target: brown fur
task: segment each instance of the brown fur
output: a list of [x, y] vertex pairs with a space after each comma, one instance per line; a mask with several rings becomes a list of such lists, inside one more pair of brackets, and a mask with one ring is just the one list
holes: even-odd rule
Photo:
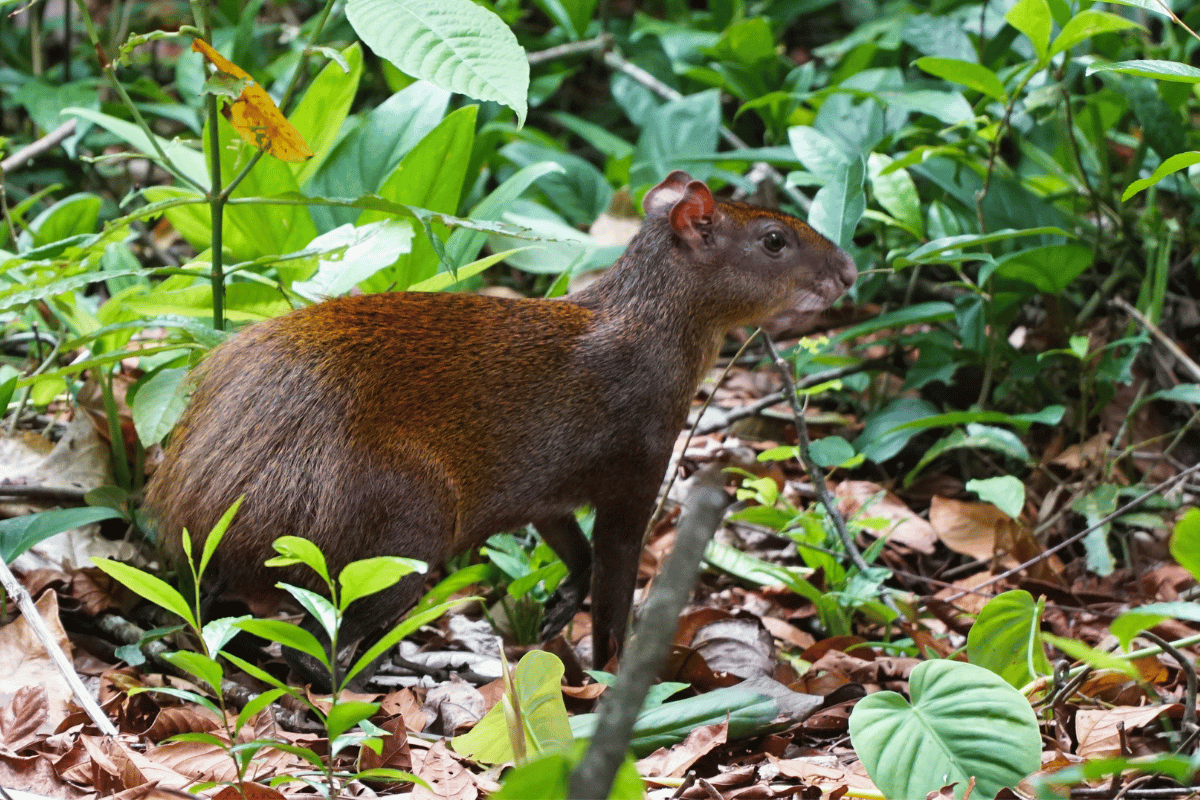
[[[247, 496], [214, 560], [220, 583], [233, 593], [254, 596], [281, 579], [316, 588], [304, 571], [264, 568], [274, 537], [301, 535], [320, 545], [334, 573], [349, 561], [385, 553], [439, 562], [498, 533], [532, 522], [573, 571], [565, 588], [576, 605], [586, 592], [592, 557], [571, 512], [587, 502], [596, 508], [592, 589], [597, 664], [623, 639], [643, 533], [673, 444], [699, 380], [712, 365], [724, 333], [735, 325], [756, 322], [784, 308], [824, 308], [853, 281], [853, 264], [840, 250], [795, 218], [737, 203], [714, 203], [706, 186], [675, 172], [647, 196], [649, 218], [620, 261], [592, 287], [559, 300], [509, 300], [457, 294], [398, 293], [330, 300], [251, 327], [212, 352], [197, 371], [197, 390], [148, 489], [147, 500], [167, 547], [178, 554], [181, 529], [188, 528], [196, 545], [236, 497]], [[348, 621], [353, 635], [390, 622], [416, 599], [420, 582], [410, 577], [388, 593], [356, 604]], [[789, 248], [775, 257], [763, 247], [764, 232], [784, 228]]]

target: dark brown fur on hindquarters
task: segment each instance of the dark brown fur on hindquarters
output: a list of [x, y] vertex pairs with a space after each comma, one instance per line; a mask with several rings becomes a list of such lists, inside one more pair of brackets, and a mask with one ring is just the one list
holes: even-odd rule
[[[212, 352], [197, 371], [197, 390], [148, 489], [147, 502], [169, 548], [178, 554], [181, 529], [187, 527], [197, 544], [236, 497], [247, 496], [213, 562], [224, 585], [245, 595], [261, 594], [280, 579], [319, 589], [302, 569], [263, 568], [275, 537], [288, 533], [312, 539], [323, 550], [334, 573], [351, 560], [389, 553], [437, 563], [498, 533], [532, 523], [572, 570], [565, 596], [577, 605], [591, 573], [595, 661], [602, 664], [624, 637], [643, 534], [673, 445], [697, 385], [714, 360], [725, 331], [784, 310], [825, 308], [853, 282], [856, 268], [844, 252], [793, 217], [738, 203], [715, 201], [707, 186], [676, 171], [646, 195], [647, 221], [616, 265], [590, 287], [557, 300], [512, 300], [456, 294], [396, 293], [331, 300], [248, 328]], [[353, 605], [345, 635], [352, 638], [391, 621], [419, 596], [421, 578], [411, 575], [391, 590]], [[597, 510], [591, 549], [573, 519], [573, 510], [589, 502]]]

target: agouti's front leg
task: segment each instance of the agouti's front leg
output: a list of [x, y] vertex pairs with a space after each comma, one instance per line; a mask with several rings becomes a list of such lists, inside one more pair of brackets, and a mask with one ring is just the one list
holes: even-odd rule
[[586, 596], [592, 576], [592, 558], [591, 547], [572, 513], [534, 525], [543, 541], [551, 547], [569, 569], [569, 574], [548, 602], [540, 633], [542, 640], [547, 640], [558, 634], [572, 619]]
[[597, 503], [596, 518], [593, 534], [594, 564], [592, 584], [593, 650], [593, 667], [602, 670], [610, 656], [622, 650], [638, 572], [643, 535], [654, 505], [655, 493], [642, 491], [603, 504]]

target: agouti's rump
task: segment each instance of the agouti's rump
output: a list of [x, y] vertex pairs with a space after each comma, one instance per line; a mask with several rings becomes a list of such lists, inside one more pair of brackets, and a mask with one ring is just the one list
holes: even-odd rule
[[[181, 529], [188, 528], [197, 544], [234, 499], [246, 497], [214, 560], [219, 584], [231, 593], [251, 597], [280, 580], [314, 586], [301, 571], [264, 568], [274, 538], [286, 534], [308, 537], [321, 547], [334, 571], [351, 560], [390, 553], [437, 563], [499, 532], [532, 523], [572, 570], [553, 623], [564, 623], [592, 584], [596, 660], [601, 663], [623, 638], [644, 530], [677, 433], [698, 383], [713, 362], [724, 332], [788, 308], [820, 309], [854, 282], [854, 265], [841, 250], [792, 217], [740, 204], [715, 202], [706, 186], [675, 172], [646, 196], [647, 222], [619, 262], [592, 287], [558, 300], [509, 300], [454, 294], [398, 293], [332, 300], [250, 327], [213, 351], [198, 370], [196, 392], [148, 489], [147, 501], [168, 547], [177, 551]], [[411, 577], [385, 595], [356, 603], [348, 620], [350, 637], [391, 621], [417, 598], [420, 580]], [[588, 503], [595, 507], [594, 555], [572, 516], [575, 508]]]

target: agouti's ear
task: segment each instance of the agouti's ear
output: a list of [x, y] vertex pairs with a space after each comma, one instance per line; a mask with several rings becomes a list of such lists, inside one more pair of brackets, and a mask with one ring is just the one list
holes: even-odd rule
[[648, 217], [659, 216], [666, 216], [678, 201], [684, 196], [685, 190], [692, 177], [680, 169], [672, 172], [661, 182], [650, 190], [645, 196], [643, 202], [643, 209]]
[[682, 196], [671, 209], [669, 215], [669, 222], [677, 234], [694, 247], [698, 247], [703, 239], [703, 234], [697, 227], [710, 221], [716, 204], [707, 185], [700, 181], [692, 180], [685, 186]]

